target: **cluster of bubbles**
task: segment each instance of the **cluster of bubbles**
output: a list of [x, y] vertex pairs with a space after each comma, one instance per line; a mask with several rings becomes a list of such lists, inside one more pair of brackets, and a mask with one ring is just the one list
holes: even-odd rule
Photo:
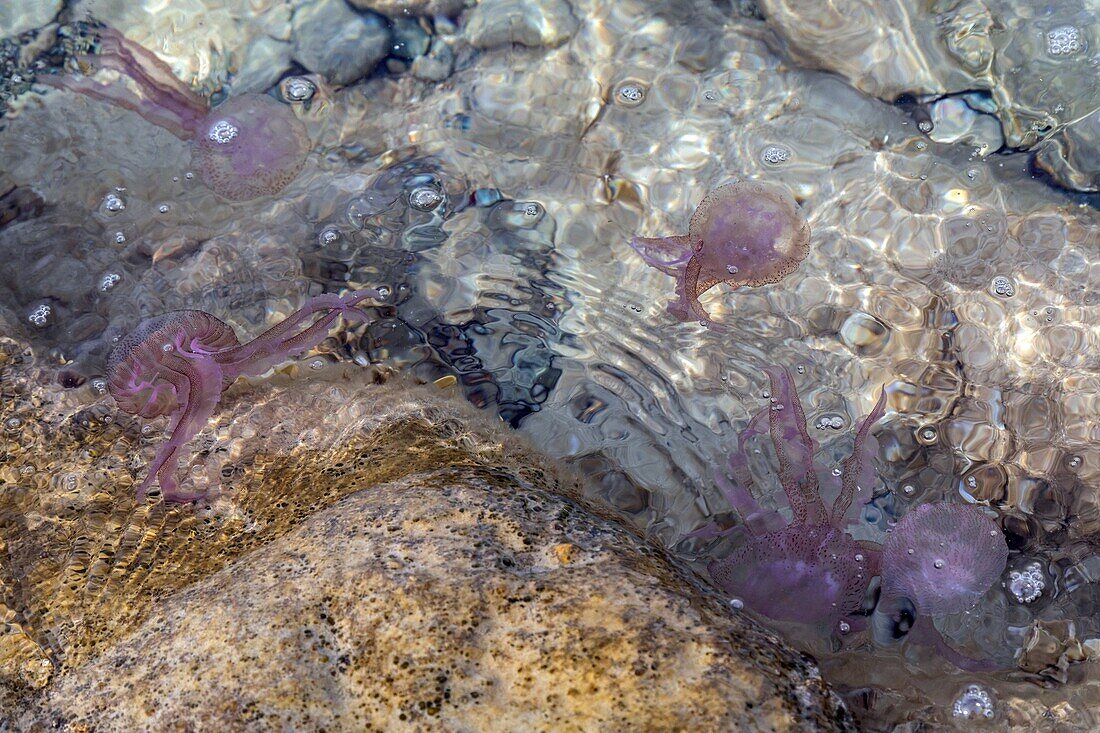
[[815, 422], [815, 428], [819, 430], [825, 430], [827, 429], [838, 430], [844, 427], [845, 421], [842, 417], [835, 415], [824, 415]]
[[113, 192], [106, 195], [101, 206], [104, 211], [111, 213], [116, 213], [125, 209], [125, 201], [117, 193]]
[[1071, 25], [1055, 27], [1047, 32], [1047, 49], [1049, 54], [1053, 56], [1068, 56], [1078, 54], [1082, 49], [1081, 34], [1079, 29]]
[[102, 292], [107, 292], [114, 288], [120, 281], [121, 277], [118, 273], [112, 272], [108, 272], [103, 275], [99, 284], [99, 290]]
[[974, 684], [968, 686], [955, 701], [953, 707], [953, 717], [964, 719], [984, 718], [989, 719], [994, 717], [994, 703], [989, 693], [981, 685]]
[[1045, 581], [1041, 565], [1033, 562], [1021, 570], [1015, 570], [1010, 573], [1007, 586], [1009, 591], [1018, 603], [1025, 604], [1031, 603], [1040, 597], [1045, 587]]
[[37, 306], [28, 314], [28, 321], [37, 328], [43, 328], [49, 325], [52, 315], [52, 309], [50, 305], [45, 303]]
[[232, 141], [239, 133], [239, 129], [229, 121], [224, 119], [219, 119], [210, 128], [207, 134], [208, 139], [220, 145], [226, 144]]
[[645, 89], [642, 85], [632, 82], [622, 83], [615, 96], [618, 102], [624, 106], [631, 107], [635, 107], [641, 104], [645, 98]]
[[1012, 298], [1016, 293], [1015, 284], [1011, 278], [1003, 275], [998, 275], [993, 278], [990, 286], [993, 294], [1002, 298]]
[[762, 150], [761, 159], [765, 164], [772, 165], [778, 165], [791, 159], [791, 152], [785, 147], [778, 145], [769, 145]]

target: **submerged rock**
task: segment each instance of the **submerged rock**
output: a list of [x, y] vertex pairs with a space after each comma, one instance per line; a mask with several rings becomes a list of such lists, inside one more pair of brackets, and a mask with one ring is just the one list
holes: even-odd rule
[[293, 18], [294, 59], [310, 71], [323, 75], [333, 84], [346, 85], [370, 73], [379, 61], [386, 57], [390, 50], [391, 34], [384, 21], [376, 16], [358, 14], [349, 8], [343, 0], [321, 0], [296, 11]]
[[483, 0], [468, 14], [466, 22], [466, 33], [469, 43], [476, 48], [488, 49], [515, 44], [531, 47], [556, 47], [568, 40], [577, 29], [578, 24], [568, 3], [563, 0]]
[[458, 14], [465, 4], [465, 0], [349, 0], [350, 4], [357, 8], [369, 10], [394, 18], [413, 16], [453, 16]]
[[[121, 575], [94, 594], [35, 595], [51, 589], [42, 557], [69, 548], [37, 530], [14, 544], [12, 576], [27, 578], [21, 617], [50, 620], [53, 629], [28, 630], [27, 637], [58, 639], [58, 673], [42, 693], [26, 693], [12, 718], [13, 730], [46, 730], [60, 722], [93, 724], [97, 730], [163, 729], [180, 720], [201, 727], [332, 729], [542, 730], [573, 726], [585, 729], [855, 730], [847, 712], [804, 658], [728, 607], [645, 541], [584, 503], [577, 483], [467, 406], [406, 385], [357, 387], [341, 382], [309, 381], [249, 397], [228, 408], [217, 431], [244, 478], [219, 480], [220, 497], [192, 510], [128, 504], [126, 525], [155, 537], [156, 567], [148, 571], [122, 547], [112, 557], [117, 566], [67, 574], [65, 581], [83, 589], [96, 577]], [[129, 503], [116, 469], [111, 480], [78, 495], [75, 518], [93, 516], [98, 492], [114, 492], [110, 507]], [[38, 515], [49, 525], [76, 521], [92, 545], [112, 541], [117, 523]], [[37, 512], [56, 513], [49, 489], [36, 500]], [[91, 446], [107, 437], [84, 436]]]
[[825, 0], [760, 0], [760, 5], [784, 52], [799, 64], [838, 73], [860, 90], [890, 102], [903, 95], [931, 98], [974, 90], [989, 90], [1008, 145], [1019, 150], [1039, 147], [1038, 161], [1061, 185], [1083, 191], [1096, 191], [1100, 125], [1090, 118], [1100, 87], [1100, 79], [1095, 72], [1095, 10], [1079, 0], [1038, 7], [1024, 0], [967, 0], [914, 7], [903, 0], [851, 2], [838, 7]]

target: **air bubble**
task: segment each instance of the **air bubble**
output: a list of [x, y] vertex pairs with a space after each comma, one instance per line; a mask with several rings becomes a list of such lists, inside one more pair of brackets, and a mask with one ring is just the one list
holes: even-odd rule
[[629, 107], [635, 107], [644, 102], [645, 96], [645, 90], [641, 85], [634, 83], [624, 83], [617, 91], [616, 98], [621, 105]]
[[931, 120], [925, 119], [921, 119], [917, 124], [918, 130], [923, 133], [927, 134], [931, 132], [934, 126]]
[[444, 198], [441, 192], [431, 187], [423, 187], [412, 190], [409, 195], [409, 203], [412, 208], [422, 211], [430, 211], [438, 207]]
[[126, 241], [126, 235], [120, 231], [115, 233], [115, 242], [118, 244], [124, 244]]
[[945, 563], [942, 559], [938, 559], [933, 562], [933, 566], [937, 569], [942, 569], [945, 565]]
[[937, 440], [938, 434], [935, 428], [931, 426], [927, 426], [918, 430], [917, 435], [918, 441], [926, 445], [934, 444]]
[[1070, 470], [1076, 470], [1080, 468], [1083, 462], [1082, 457], [1075, 455], [1067, 458], [1066, 465]]
[[303, 77], [296, 76], [294, 77], [289, 77], [281, 82], [281, 94], [286, 101], [293, 102], [302, 102], [307, 101], [313, 97], [316, 91], [316, 86], [309, 80]]
[[1016, 287], [1014, 282], [1009, 276], [999, 275], [993, 278], [991, 282], [990, 289], [995, 296], [1007, 299], [1013, 297], [1016, 293]]
[[765, 164], [774, 166], [779, 165], [790, 160], [791, 154], [790, 150], [780, 145], [769, 145], [763, 149], [760, 155], [761, 159]]
[[98, 288], [102, 292], [107, 292], [113, 289], [120, 281], [121, 277], [118, 273], [108, 272], [101, 277]]
[[1047, 52], [1052, 56], [1070, 56], [1078, 54], [1083, 48], [1080, 30], [1071, 24], [1054, 28], [1048, 31], [1046, 35], [1047, 41]]
[[15, 432], [22, 428], [23, 423], [22, 419], [17, 416], [12, 416], [5, 420], [4, 425], [5, 429], [10, 432]]
[[310, 361], [308, 366], [312, 370], [316, 371], [322, 369], [324, 365], [324, 361], [318, 358]]
[[851, 629], [850, 624], [846, 623], [848, 622], [841, 621], [838, 626], [840, 633], [845, 634], [849, 633]]
[[953, 709], [954, 718], [969, 719], [982, 717], [989, 719], [994, 717], [994, 706], [993, 701], [989, 693], [979, 685], [974, 684], [967, 687], [954, 702]]
[[48, 304], [40, 304], [33, 309], [27, 316], [29, 322], [37, 328], [44, 328], [52, 323], [53, 317], [53, 312], [52, 307]]
[[334, 227], [328, 227], [323, 229], [318, 236], [319, 243], [323, 246], [328, 246], [333, 244], [341, 238], [340, 232]]
[[736, 266], [731, 264], [726, 267], [728, 274], [735, 275], [739, 272], [739, 268]]
[[107, 381], [101, 378], [91, 379], [90, 386], [93, 393], [100, 396], [105, 395], [108, 389]]
[[208, 139], [217, 144], [222, 145], [227, 144], [237, 137], [239, 129], [227, 120], [222, 119], [215, 122], [210, 128], [207, 134]]
[[734, 609], [739, 610], [743, 608], [744, 604], [742, 600], [738, 598], [733, 598], [729, 601], [729, 605]]
[[1013, 571], [1009, 574], [1008, 589], [1017, 602], [1023, 604], [1029, 604], [1040, 597], [1045, 586], [1045, 580], [1041, 566], [1037, 563], [1030, 563], [1021, 571]]
[[159, 213], [164, 214], [168, 213], [170, 209], [169, 205], [167, 204], [161, 204], [158, 208]]
[[101, 204], [101, 209], [106, 212], [111, 213], [116, 213], [125, 209], [125, 201], [116, 193], [113, 192], [106, 195]]

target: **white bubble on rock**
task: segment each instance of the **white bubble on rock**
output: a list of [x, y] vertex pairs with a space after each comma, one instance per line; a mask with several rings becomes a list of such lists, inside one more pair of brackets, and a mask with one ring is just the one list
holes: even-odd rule
[[1083, 48], [1080, 30], [1073, 25], [1062, 25], [1049, 30], [1046, 35], [1048, 53], [1052, 56], [1070, 56], [1078, 54]]
[[955, 701], [952, 710], [954, 718], [966, 719], [989, 718], [994, 717], [994, 705], [991, 696], [982, 686], [974, 684], [967, 687]]

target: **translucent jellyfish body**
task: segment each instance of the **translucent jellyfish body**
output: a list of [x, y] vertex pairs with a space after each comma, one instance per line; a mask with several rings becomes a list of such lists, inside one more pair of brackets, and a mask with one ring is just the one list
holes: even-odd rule
[[[159, 480], [165, 501], [186, 502], [200, 498], [205, 493], [182, 491], [175, 475], [180, 450], [211, 417], [224, 389], [239, 376], [260, 374], [285, 359], [311, 349], [322, 341], [338, 316], [365, 320], [366, 314], [355, 306], [364, 299], [381, 297], [375, 290], [360, 290], [344, 296], [324, 295], [309, 299], [303, 307], [249, 343], [241, 345], [230, 325], [201, 310], [174, 311], [144, 321], [114, 347], [107, 361], [108, 389], [122, 410], [148, 419], [168, 414], [171, 419], [171, 437], [159, 450], [138, 490], [138, 500], [143, 500], [154, 479]], [[316, 313], [324, 314], [310, 325], [306, 323]]]
[[987, 671], [996, 668], [992, 661], [970, 658], [948, 646], [931, 621], [931, 617], [962, 612], [972, 608], [1000, 576], [1006, 567], [1008, 548], [1004, 536], [995, 523], [978, 508], [970, 505], [942, 503], [919, 506], [905, 515], [888, 536], [883, 546], [881, 564], [882, 591], [876, 615], [891, 617], [900, 611], [907, 617], [908, 637], [917, 643], [934, 647], [938, 653], [960, 668], [975, 671]]
[[38, 81], [47, 85], [84, 94], [134, 112], [192, 145], [192, 164], [205, 184], [219, 195], [234, 201], [243, 201], [277, 193], [298, 175], [311, 145], [304, 126], [294, 115], [290, 108], [265, 95], [242, 94], [211, 110], [206, 99], [196, 94], [172, 73], [170, 68], [154, 54], [110, 28], [93, 30], [97, 41], [97, 54], [77, 56], [82, 66], [91, 70], [112, 69], [132, 81], [136, 92], [121, 81], [103, 84], [84, 76], [40, 76]]
[[1009, 553], [1004, 536], [993, 521], [973, 505], [943, 503], [922, 505], [911, 511], [896, 525], [883, 544], [882, 558], [883, 596], [910, 598], [919, 612], [934, 615], [958, 613], [973, 607], [1004, 571]]
[[[854, 449], [837, 476], [826, 474], [841, 485], [824, 487], [837, 495], [831, 507], [827, 509], [822, 498], [822, 487], [813, 462], [816, 445], [807, 430], [805, 416], [788, 369], [768, 368], [773, 403], [756, 415], [739, 435], [739, 451], [731, 454], [729, 464], [734, 480], [716, 472], [716, 481], [743, 520], [748, 541], [725, 558], [711, 562], [707, 568], [715, 582], [729, 594], [742, 600], [745, 606], [776, 619], [807, 623], [822, 623], [838, 629], [842, 618], [859, 610], [866, 587], [878, 568], [878, 545], [856, 541], [847, 532], [845, 515], [857, 493], [869, 490], [875, 474], [870, 461], [877, 447], [870, 435], [871, 426], [885, 413], [885, 394], [881, 395], [873, 410], [857, 427]], [[761, 509], [752, 494], [752, 478], [748, 471], [749, 441], [763, 434], [764, 420], [778, 460], [780, 482], [793, 515], [789, 524], [776, 512]]]
[[798, 205], [786, 190], [773, 185], [754, 182], [737, 182], [724, 185], [707, 194], [691, 217], [688, 235], [654, 238], [634, 237], [630, 244], [648, 264], [676, 278], [677, 300], [669, 305], [669, 312], [682, 320], [710, 321], [709, 316], [699, 301], [699, 296], [722, 281], [735, 288], [742, 286], [758, 287], [779, 281], [796, 269], [809, 252], [810, 229]]

